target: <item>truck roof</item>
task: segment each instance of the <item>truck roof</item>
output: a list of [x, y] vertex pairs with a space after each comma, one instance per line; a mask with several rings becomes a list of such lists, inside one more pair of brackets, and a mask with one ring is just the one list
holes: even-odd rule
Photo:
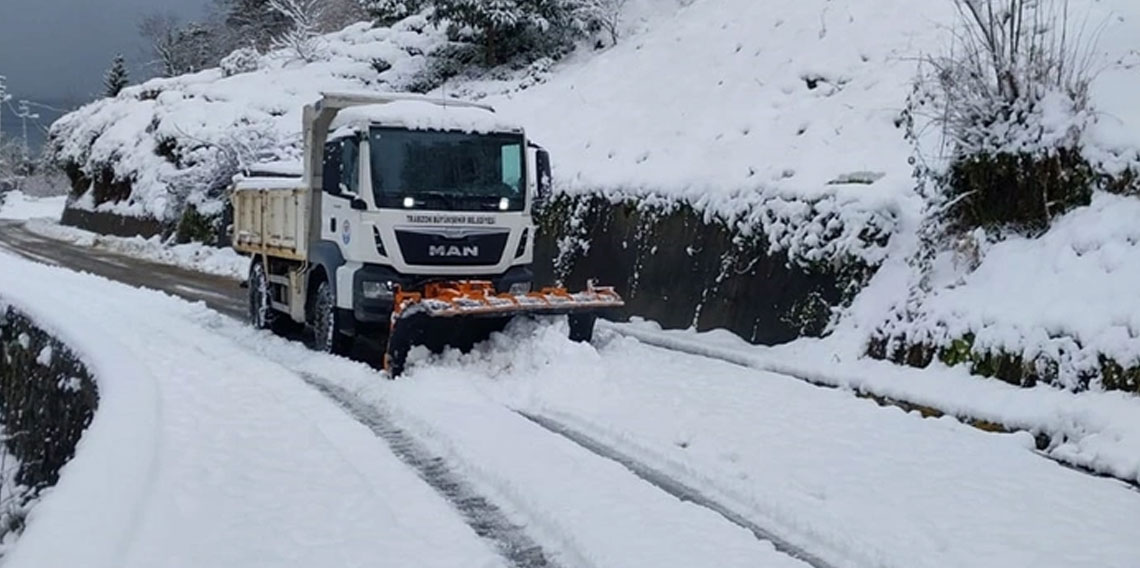
[[519, 124], [502, 117], [486, 107], [465, 104], [461, 106], [449, 104], [445, 100], [431, 99], [410, 99], [351, 107], [340, 111], [329, 127], [334, 131], [347, 127], [355, 129], [376, 125], [414, 130], [444, 130], [474, 133], [523, 133], [523, 128]]

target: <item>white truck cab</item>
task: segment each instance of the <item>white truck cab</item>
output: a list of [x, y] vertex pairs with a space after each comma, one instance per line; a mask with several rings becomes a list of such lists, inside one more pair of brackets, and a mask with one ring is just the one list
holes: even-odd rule
[[420, 289], [428, 282], [443, 280], [487, 280], [501, 293], [526, 294], [533, 285], [534, 208], [549, 192], [549, 160], [546, 152], [529, 142], [522, 127], [498, 116], [490, 107], [473, 103], [408, 95], [327, 94], [304, 110], [304, 177], [252, 176], [234, 181], [234, 248], [255, 258], [250, 271], [251, 319], [264, 328], [305, 322], [315, 330], [317, 348], [338, 352], [356, 334], [389, 326], [395, 291]]

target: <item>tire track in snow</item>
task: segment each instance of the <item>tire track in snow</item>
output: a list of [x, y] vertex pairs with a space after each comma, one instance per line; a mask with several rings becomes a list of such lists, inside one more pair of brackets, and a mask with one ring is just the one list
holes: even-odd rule
[[777, 551], [804, 562], [815, 568], [838, 568], [800, 547], [790, 543], [704, 492], [670, 476], [637, 459], [598, 440], [549, 417], [515, 409], [516, 413], [546, 430], [563, 437], [602, 458], [618, 463], [644, 481], [682, 501], [691, 503], [714, 512], [736, 525], [751, 532], [757, 539], [771, 543]]
[[560, 568], [547, 552], [526, 533], [523, 527], [512, 522], [503, 511], [479, 493], [451, 470], [443, 459], [433, 454], [411, 436], [397, 426], [378, 409], [360, 401], [350, 392], [318, 376], [307, 373], [299, 373], [302, 379], [335, 402], [344, 410], [386, 442], [397, 457], [417, 472], [420, 477], [455, 507], [464, 520], [478, 536], [490, 542], [494, 548], [513, 568]]

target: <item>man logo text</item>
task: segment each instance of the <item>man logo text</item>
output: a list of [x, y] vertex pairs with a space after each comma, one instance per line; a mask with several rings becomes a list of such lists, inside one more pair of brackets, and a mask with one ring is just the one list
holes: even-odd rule
[[464, 246], [462, 247], [453, 245], [449, 246], [443, 245], [432, 245], [428, 247], [428, 255], [432, 257], [479, 257], [479, 246]]

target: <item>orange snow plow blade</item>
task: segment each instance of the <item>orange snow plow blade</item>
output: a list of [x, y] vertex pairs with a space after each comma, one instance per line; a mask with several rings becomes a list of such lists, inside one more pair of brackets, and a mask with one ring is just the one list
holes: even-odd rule
[[566, 315], [571, 316], [571, 339], [588, 340], [596, 318], [605, 312], [623, 307], [625, 303], [612, 287], [596, 287], [590, 284], [584, 292], [571, 293], [562, 288], [552, 287], [524, 294], [496, 293], [493, 283], [486, 281], [428, 282], [422, 291], [397, 290], [385, 360], [385, 368], [393, 379], [402, 372], [408, 352], [414, 345], [423, 345], [436, 353], [446, 347], [454, 347], [466, 351], [495, 332], [503, 329], [512, 318], [519, 316], [543, 315], [547, 316]]

